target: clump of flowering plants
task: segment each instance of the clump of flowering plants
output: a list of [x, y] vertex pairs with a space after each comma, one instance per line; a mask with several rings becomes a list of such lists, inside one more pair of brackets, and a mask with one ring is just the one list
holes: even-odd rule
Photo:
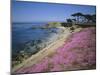
[[63, 46], [56, 49], [56, 53], [51, 56], [53, 57], [46, 57], [41, 61], [38, 63], [32, 66], [26, 68], [22, 68], [16, 71], [18, 73], [27, 73], [42, 72], [58, 71], [78, 70], [83, 69], [95, 69], [96, 65], [96, 40], [95, 36], [96, 36], [95, 28], [91, 27], [89, 28], [85, 28], [81, 31], [79, 32], [73, 33], [69, 40], [70, 41], [65, 41], [65, 44]]

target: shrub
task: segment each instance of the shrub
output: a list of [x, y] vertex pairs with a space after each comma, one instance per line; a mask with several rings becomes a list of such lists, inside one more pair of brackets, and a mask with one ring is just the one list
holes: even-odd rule
[[48, 29], [49, 28], [56, 28], [61, 26], [61, 23], [59, 22], [50, 22], [46, 25]]

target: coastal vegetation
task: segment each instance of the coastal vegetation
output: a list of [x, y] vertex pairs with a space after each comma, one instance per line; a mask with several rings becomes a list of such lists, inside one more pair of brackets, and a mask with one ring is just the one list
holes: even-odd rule
[[45, 26], [48, 28], [54, 28], [61, 27], [61, 23], [59, 22], [50, 22]]
[[[93, 15], [89, 14], [84, 14], [80, 12], [76, 13], [73, 13], [71, 16], [73, 17], [71, 18], [66, 19], [66, 22], [49, 22], [45, 25], [39, 28], [43, 29], [56, 28], [63, 27], [61, 26], [66, 27], [72, 27], [72, 25], [76, 25], [75, 24], [80, 26], [85, 25], [83, 26], [84, 28], [87, 24], [87, 26], [91, 26], [91, 25], [95, 26], [96, 22], [96, 14], [91, 14]], [[32, 27], [32, 29], [35, 29], [40, 27]]]
[[[48, 34], [52, 33], [51, 35], [44, 39], [41, 39], [28, 41], [24, 44], [24, 48], [12, 59], [12, 66], [13, 68], [22, 63], [33, 55], [38, 54], [38, 52], [42, 50], [51, 44], [55, 41], [61, 39], [61, 35], [63, 34], [64, 35], [70, 34], [70, 38], [68, 35], [67, 37], [69, 37], [68, 39], [64, 39], [66, 40], [64, 44], [62, 44], [62, 46], [57, 48], [53, 50], [57, 52], [45, 57], [39, 62], [34, 65], [34, 64], [28, 68], [22, 68], [16, 71], [18, 73], [26, 73], [31, 72], [29, 73], [38, 72], [42, 72], [59, 71], [69, 70], [86, 69], [94, 69], [96, 64], [95, 56], [96, 58], [95, 51], [95, 45], [96, 37], [95, 39], [96, 34], [95, 30], [96, 22], [96, 15], [94, 14], [92, 15], [88, 14], [84, 14], [79, 12], [71, 15], [73, 17], [71, 18], [66, 19], [66, 22], [49, 22], [46, 24], [40, 27], [34, 27], [34, 26], [30, 29], [44, 29], [48, 30]], [[36, 58], [34, 61], [37, 60]], [[77, 32], [75, 31], [76, 29], [77, 31]]]
[[[70, 20], [75, 22], [76, 23], [96, 23], [96, 14], [91, 14], [93, 15], [89, 14], [84, 14], [80, 12], [76, 13], [75, 13], [71, 15], [72, 17], [73, 15], [74, 19], [70, 19]], [[69, 20], [68, 18], [67, 20]]]
[[95, 28], [93, 27], [89, 27], [91, 28], [86, 28], [82, 30], [79, 32], [74, 33], [67, 42], [66, 40], [65, 43], [65, 44], [55, 50], [57, 52], [55, 53], [50, 57], [48, 56], [45, 57], [39, 62], [34, 65], [34, 63], [32, 66], [23, 68], [17, 70], [16, 73], [29, 73], [40, 72], [61, 71], [75, 70], [82, 69], [80, 70], [85, 69], [95, 69], [96, 65], [95, 66], [96, 62], [96, 55], [95, 51], [96, 53], [95, 49], [96, 45], [95, 47]]

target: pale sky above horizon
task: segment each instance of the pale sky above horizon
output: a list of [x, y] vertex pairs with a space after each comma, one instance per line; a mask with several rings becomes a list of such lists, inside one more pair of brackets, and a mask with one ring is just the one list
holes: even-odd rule
[[75, 13], [80, 12], [84, 14], [96, 14], [96, 10], [95, 6], [84, 5], [80, 5], [66, 4], [49, 3], [39, 2], [31, 2], [17, 1], [13, 0], [12, 3], [12, 22], [43, 22], [54, 21], [58, 21], [63, 22], [61, 21], [66, 21], [66, 18], [70, 18], [71, 14]]

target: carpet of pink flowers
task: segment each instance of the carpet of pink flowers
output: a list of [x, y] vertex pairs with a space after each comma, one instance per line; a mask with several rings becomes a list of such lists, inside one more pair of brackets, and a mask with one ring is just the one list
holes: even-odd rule
[[76, 33], [73, 33], [69, 40], [65, 41], [65, 44], [61, 47], [56, 50], [56, 53], [51, 56], [46, 57], [43, 59], [42, 60], [42, 61], [32, 66], [26, 68], [22, 68], [16, 71], [16, 73], [29, 73], [42, 72], [46, 72], [61, 71], [76, 70], [91, 69], [95, 69], [96, 63], [96, 35], [95, 28], [91, 27], [92, 28], [85, 28], [81, 31]]

